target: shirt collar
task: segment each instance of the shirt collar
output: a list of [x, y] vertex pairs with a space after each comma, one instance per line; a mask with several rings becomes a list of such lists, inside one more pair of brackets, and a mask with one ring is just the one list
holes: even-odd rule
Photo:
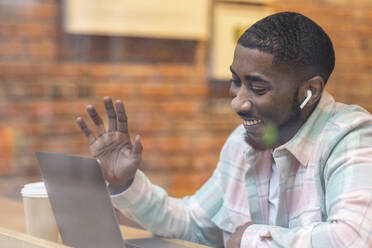
[[310, 157], [316, 147], [316, 140], [317, 140], [329, 118], [335, 102], [333, 98], [329, 93], [324, 90], [322, 94], [321, 98], [317, 106], [305, 122], [292, 139], [291, 139], [286, 143], [275, 149], [274, 148], [273, 154], [274, 156], [284, 150], [288, 150], [302, 165], [306, 167], [308, 163]]

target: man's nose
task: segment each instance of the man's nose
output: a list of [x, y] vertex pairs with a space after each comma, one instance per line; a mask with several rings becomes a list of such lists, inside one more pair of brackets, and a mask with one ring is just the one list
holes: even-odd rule
[[232, 103], [231, 101], [232, 109], [236, 112], [246, 112], [251, 110], [251, 107], [252, 105], [248, 97], [246, 96], [241, 95], [243, 94], [238, 94], [237, 96], [233, 98]]

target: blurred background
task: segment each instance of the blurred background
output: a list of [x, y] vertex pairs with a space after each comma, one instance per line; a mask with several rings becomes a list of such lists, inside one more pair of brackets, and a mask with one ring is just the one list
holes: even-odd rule
[[203, 184], [211, 174], [218, 160], [220, 150], [229, 133], [241, 122], [231, 110], [228, 89], [229, 66], [232, 60], [233, 47], [240, 32], [262, 17], [280, 11], [297, 11], [311, 18], [323, 27], [333, 41], [336, 53], [336, 68], [326, 87], [338, 101], [350, 104], [358, 104], [372, 112], [372, 0], [308, 0], [244, 1], [180, 0], [175, 7], [170, 0], [127, 1], [105, 1], [104, 6], [100, 0], [0, 0], [0, 195], [17, 199], [23, 184], [40, 180], [40, 174], [34, 154], [35, 150], [89, 156], [88, 144], [75, 123], [76, 116], [82, 116], [88, 120], [85, 108], [88, 103], [96, 106], [106, 120], [102, 99], [107, 96], [124, 101], [127, 111], [130, 133], [141, 135], [144, 147], [142, 168], [153, 182], [162, 186], [173, 196], [184, 196], [192, 193]]

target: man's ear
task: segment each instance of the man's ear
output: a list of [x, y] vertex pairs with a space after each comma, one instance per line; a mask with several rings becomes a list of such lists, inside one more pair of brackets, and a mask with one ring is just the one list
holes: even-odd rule
[[314, 76], [308, 80], [303, 83], [300, 88], [300, 94], [299, 98], [302, 103], [306, 98], [308, 94], [307, 91], [310, 90], [312, 94], [311, 93], [311, 97], [306, 104], [306, 106], [312, 106], [316, 103], [317, 103], [320, 98], [324, 88], [324, 81], [322, 77], [320, 76]]

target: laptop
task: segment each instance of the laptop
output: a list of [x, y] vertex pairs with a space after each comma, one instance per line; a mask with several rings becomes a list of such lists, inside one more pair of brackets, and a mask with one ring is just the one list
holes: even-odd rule
[[112, 204], [111, 199], [102, 172], [101, 168], [96, 159], [42, 152], [36, 152], [36, 154], [54, 214], [60, 233], [63, 243], [66, 245], [79, 248], [130, 248], [134, 247], [139, 248], [185, 248], [186, 246], [181, 245], [155, 237], [139, 239], [123, 240]]

